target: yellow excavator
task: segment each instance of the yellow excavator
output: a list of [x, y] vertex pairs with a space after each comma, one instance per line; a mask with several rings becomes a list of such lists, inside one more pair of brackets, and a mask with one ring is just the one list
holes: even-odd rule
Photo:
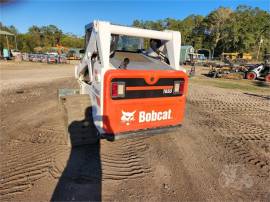
[[232, 53], [222, 53], [221, 56], [222, 61], [230, 59], [228, 60], [230, 60], [235, 63], [245, 64], [249, 61], [252, 60], [252, 55], [249, 53], [241, 53], [236, 52]]

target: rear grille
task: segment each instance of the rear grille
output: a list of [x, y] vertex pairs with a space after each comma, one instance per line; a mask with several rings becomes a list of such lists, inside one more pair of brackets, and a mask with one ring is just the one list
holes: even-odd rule
[[124, 99], [131, 99], [146, 98], [150, 98], [171, 97], [175, 97], [183, 95], [181, 94], [174, 94], [173, 90], [171, 91], [168, 89], [173, 89], [174, 83], [176, 81], [184, 82], [184, 79], [178, 78], [162, 78], [157, 81], [154, 85], [149, 85], [148, 82], [147, 84], [143, 78], [116, 78], [112, 79], [112, 82], [124, 82], [125, 84], [126, 89], [125, 93], [125, 97], [111, 98], [115, 100]]

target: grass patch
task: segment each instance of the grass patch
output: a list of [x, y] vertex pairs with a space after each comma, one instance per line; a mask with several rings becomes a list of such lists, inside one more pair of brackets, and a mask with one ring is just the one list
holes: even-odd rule
[[245, 91], [249, 91], [258, 92], [258, 91], [266, 93], [270, 93], [270, 86], [264, 82], [260, 81], [239, 80], [233, 80], [217, 78], [217, 79], [212, 78], [194, 77], [192, 78], [190, 78], [190, 83], [196, 83], [206, 85], [213, 86], [221, 88], [230, 89], [236, 89]]

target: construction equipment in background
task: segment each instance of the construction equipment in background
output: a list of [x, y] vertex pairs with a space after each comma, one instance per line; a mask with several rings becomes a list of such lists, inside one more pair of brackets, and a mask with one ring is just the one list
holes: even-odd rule
[[[188, 78], [184, 69], [179, 66], [181, 37], [179, 32], [166, 30], [167, 31], [157, 31], [114, 25], [108, 22], [94, 21], [93, 23], [86, 25], [85, 44], [85, 54], [80, 63], [75, 67], [75, 76], [78, 80], [80, 87], [80, 94], [85, 94], [89, 96], [91, 106], [86, 107], [91, 109], [94, 125], [97, 130], [98, 137], [103, 137], [107, 139], [112, 140], [133, 136], [159, 134], [169, 130], [173, 130], [181, 125], [184, 117]], [[71, 100], [79, 95], [69, 95], [79, 91], [71, 90], [59, 95], [61, 100], [65, 103], [74, 103], [72, 108], [66, 107], [69, 124], [74, 119], [68, 115], [77, 114], [82, 111], [80, 102]], [[150, 48], [144, 52], [144, 40], [149, 40]], [[84, 114], [80, 113], [83, 119]], [[84, 138], [81, 142], [86, 142]], [[166, 54], [162, 51], [166, 50]]]
[[234, 52], [236, 53], [222, 53], [221, 56], [221, 60], [228, 64], [236, 63], [242, 65], [246, 64], [247, 62], [252, 60], [252, 55], [249, 53], [240, 53]]
[[246, 74], [246, 78], [250, 80], [254, 80], [258, 78], [261, 78], [268, 82], [270, 82], [270, 53], [265, 53], [264, 58], [264, 63], [260, 64], [252, 65], [248, 66], [249, 68]]
[[245, 73], [247, 70], [247, 68], [243, 66], [237, 66], [235, 67], [227, 65], [228, 66], [221, 66], [211, 67], [210, 71], [208, 72], [208, 76], [214, 78], [219, 78], [234, 79], [239, 80], [244, 78], [245, 77]]
[[70, 48], [67, 53], [67, 59], [70, 60], [79, 60], [83, 57], [84, 51], [84, 50], [77, 48]]
[[264, 81], [270, 82], [270, 55], [269, 53], [265, 53], [264, 58], [264, 63], [260, 64], [251, 64], [242, 66], [238, 65], [229, 65], [231, 64], [223, 65], [218, 65], [212, 66], [208, 74], [209, 77], [218, 78], [238, 79], [242, 79], [245, 78], [250, 80], [261, 79], [266, 80]]

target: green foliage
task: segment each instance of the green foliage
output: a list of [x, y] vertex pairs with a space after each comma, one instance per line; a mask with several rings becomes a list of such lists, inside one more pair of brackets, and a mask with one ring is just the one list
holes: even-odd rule
[[70, 35], [66, 35], [62, 37], [60, 41], [60, 44], [65, 47], [67, 47], [82, 48], [84, 45], [84, 40], [81, 40], [83, 39], [75, 36]]
[[240, 5], [234, 11], [228, 8], [221, 7], [211, 12], [207, 16], [191, 15], [182, 20], [178, 20], [170, 18], [154, 21], [144, 21], [136, 20], [133, 22], [133, 26], [138, 27], [158, 30], [167, 29], [179, 31], [181, 32], [182, 40], [182, 44], [187, 45], [191, 45], [195, 47], [195, 49], [210, 49], [214, 56], [218, 56], [223, 52], [250, 52], [256, 55], [260, 41], [263, 40], [261, 50], [268, 49], [269, 52], [270, 42], [270, 16], [269, 12], [256, 8]]
[[[39, 27], [35, 25], [29, 28], [27, 33], [23, 34], [18, 32], [14, 26], [4, 26], [0, 21], [0, 29], [16, 34], [18, 48], [20, 51], [27, 52], [34, 52], [36, 49], [45, 51], [49, 50], [53, 47], [56, 47], [57, 45], [67, 47], [82, 48], [84, 43], [84, 39], [71, 34], [64, 34], [61, 29], [60, 29], [54, 25], [43, 26]], [[3, 35], [2, 37], [1, 35], [0, 48], [7, 47], [6, 41]], [[9, 37], [10, 47], [14, 49], [15, 45], [14, 37]]]
[[[4, 26], [0, 21], [0, 30], [6, 31], [11, 33], [16, 34], [18, 33], [17, 29], [13, 26]], [[7, 43], [6, 36], [2, 35], [0, 35], [0, 49], [8, 47]], [[11, 48], [15, 48], [15, 41], [14, 37], [12, 37], [8, 36], [9, 44], [9, 45]]]
[[[167, 29], [181, 31], [182, 41], [182, 45], [191, 45], [196, 49], [210, 49], [214, 56], [218, 56], [223, 52], [250, 52], [255, 56], [258, 50], [259, 44], [261, 41], [261, 51], [268, 48], [269, 52], [270, 42], [270, 13], [260, 9], [243, 5], [239, 5], [234, 11], [228, 8], [221, 7], [211, 12], [207, 16], [195, 15], [191, 15], [182, 20], [180, 20], [169, 18], [153, 21], [134, 20], [133, 26], [147, 29], [160, 30]], [[18, 32], [14, 26], [4, 26], [0, 21], [0, 29], [14, 33], [17, 37], [18, 49], [22, 51], [30, 52], [34, 51], [35, 48], [40, 47], [44, 50], [48, 50], [52, 47], [59, 45], [66, 47], [82, 48], [84, 43], [84, 39], [70, 34], [64, 34], [61, 29], [57, 28], [55, 25], [41, 26], [42, 27], [34, 26], [30, 27], [27, 33], [23, 34]], [[6, 41], [4, 36], [1, 36], [0, 44], [0, 48], [6, 47]], [[11, 48], [15, 48], [15, 44], [14, 37], [9, 37]]]

